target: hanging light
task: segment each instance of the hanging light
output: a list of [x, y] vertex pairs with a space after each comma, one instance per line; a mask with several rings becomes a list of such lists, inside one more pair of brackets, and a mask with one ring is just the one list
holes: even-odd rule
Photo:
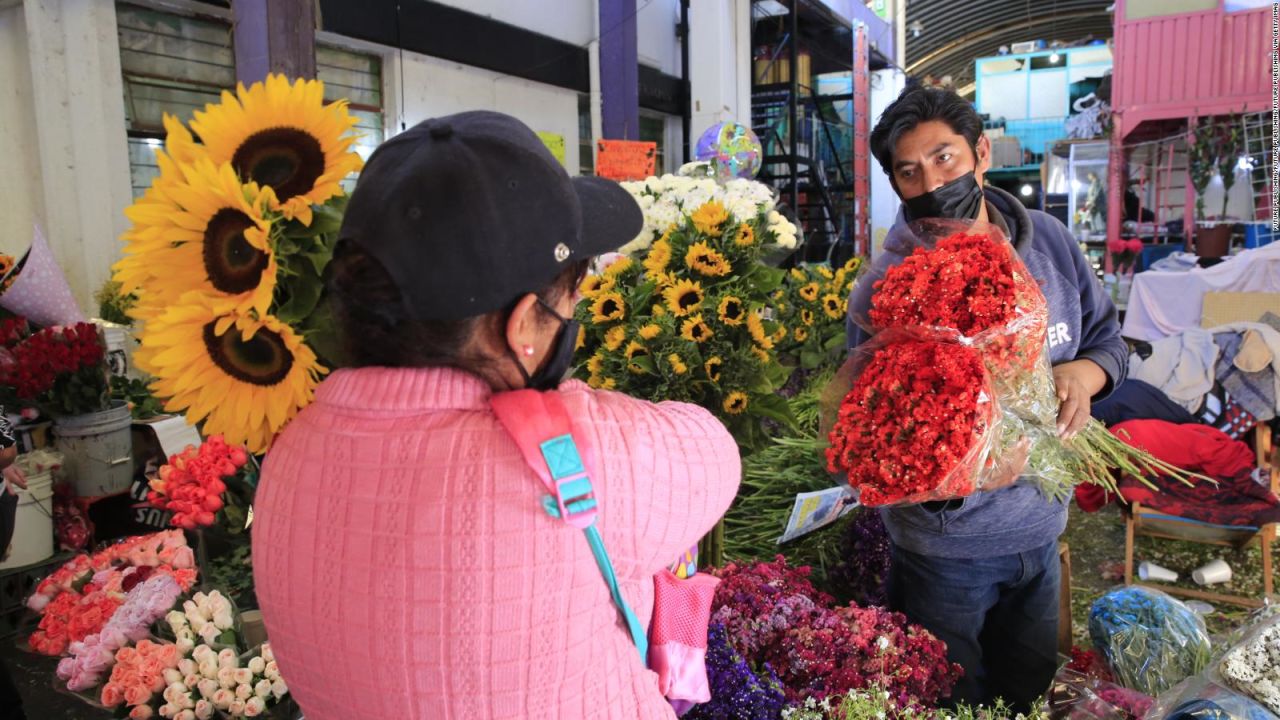
[[1049, 62], [1052, 64], [1057, 64], [1060, 60], [1060, 54], [1055, 51], [1049, 55]]
[[1034, 193], [1034, 188], [1029, 184], [1023, 184], [1020, 189], [1020, 194], [1024, 197], [1031, 197]]
[[923, 24], [918, 19], [912, 21], [908, 26], [908, 30], [910, 30], [914, 38], [918, 38], [924, 30]]

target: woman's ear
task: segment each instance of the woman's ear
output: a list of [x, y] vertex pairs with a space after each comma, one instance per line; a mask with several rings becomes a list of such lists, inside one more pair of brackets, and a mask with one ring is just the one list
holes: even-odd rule
[[538, 300], [537, 294], [529, 293], [523, 297], [517, 302], [508, 319], [505, 331], [505, 339], [508, 346], [524, 363], [527, 354], [522, 350], [527, 347], [532, 348], [537, 348], [536, 340], [539, 333], [539, 317], [535, 307]]

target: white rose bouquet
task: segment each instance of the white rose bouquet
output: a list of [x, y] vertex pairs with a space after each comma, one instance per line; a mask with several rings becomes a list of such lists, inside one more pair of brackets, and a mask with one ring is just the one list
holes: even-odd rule
[[217, 717], [246, 718], [258, 717], [283, 700], [289, 690], [281, 676], [269, 643], [264, 643], [259, 649], [241, 656], [228, 647], [218, 651], [205, 644], [194, 647], [190, 658], [180, 661], [177, 670], [166, 674], [167, 686], [163, 694], [164, 703], [159, 710], [159, 716], [176, 720], [206, 720]]

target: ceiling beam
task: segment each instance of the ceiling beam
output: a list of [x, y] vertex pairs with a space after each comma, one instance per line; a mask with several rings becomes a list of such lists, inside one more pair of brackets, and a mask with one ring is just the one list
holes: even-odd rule
[[1108, 14], [1106, 10], [1102, 9], [1062, 13], [1051, 19], [1043, 19], [1038, 21], [1023, 19], [991, 27], [981, 32], [967, 35], [934, 50], [917, 60], [908, 64], [906, 69], [908, 73], [912, 73], [922, 66], [939, 57], [944, 57], [987, 39], [1022, 28], [1028, 28], [1040, 24], [1049, 24], [1077, 18], [1087, 18]]

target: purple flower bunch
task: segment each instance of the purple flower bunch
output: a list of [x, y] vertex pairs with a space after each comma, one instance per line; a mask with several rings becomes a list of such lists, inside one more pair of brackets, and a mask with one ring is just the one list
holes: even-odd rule
[[890, 539], [879, 512], [873, 508], [864, 508], [856, 513], [847, 525], [840, 547], [841, 562], [828, 570], [828, 578], [834, 592], [863, 606], [885, 607], [888, 603], [888, 582], [892, 561]]
[[695, 707], [687, 714], [683, 716], [685, 720], [777, 720], [786, 706], [786, 697], [778, 678], [766, 663], [758, 675], [734, 648], [728, 639], [724, 626], [714, 622], [710, 625], [706, 662], [707, 672], [712, 695], [711, 701]]

